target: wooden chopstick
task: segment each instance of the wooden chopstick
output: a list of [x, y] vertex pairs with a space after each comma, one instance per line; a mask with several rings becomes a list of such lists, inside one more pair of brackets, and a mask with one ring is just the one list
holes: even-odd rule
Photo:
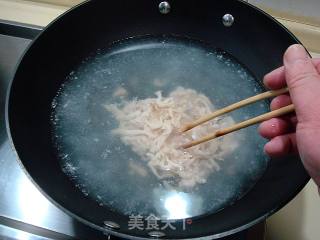
[[186, 149], [197, 145], [208, 141], [213, 139], [227, 134], [258, 123], [268, 120], [272, 118], [281, 116], [290, 113], [294, 111], [294, 105], [292, 104], [285, 107], [266, 113], [245, 121], [238, 123], [226, 128], [217, 131], [212, 134], [206, 136], [197, 140], [189, 142], [189, 143], [182, 145], [182, 148]]
[[212, 119], [219, 116], [232, 111], [238, 109], [242, 107], [261, 100], [277, 96], [288, 92], [288, 88], [282, 88], [282, 89], [270, 91], [265, 92], [252, 97], [251, 97], [230, 105], [226, 107], [204, 116], [198, 119], [191, 123], [188, 123], [183, 126], [178, 130], [181, 132], [185, 132], [195, 127]]

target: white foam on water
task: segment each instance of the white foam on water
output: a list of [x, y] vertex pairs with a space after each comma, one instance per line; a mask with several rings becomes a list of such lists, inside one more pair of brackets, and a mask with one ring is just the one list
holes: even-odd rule
[[[210, 98], [215, 107], [220, 108], [256, 94], [262, 91], [261, 87], [248, 70], [226, 53], [215, 50], [199, 42], [169, 38], [162, 39], [150, 38], [127, 40], [115, 44], [113, 50], [100, 50], [93, 56], [82, 62], [80, 66], [72, 71], [53, 102], [52, 125], [54, 138], [63, 170], [83, 193], [94, 199], [101, 205], [112, 208], [120, 213], [146, 215], [153, 213], [160, 217], [170, 219], [196, 216], [221, 209], [239, 198], [251, 188], [264, 172], [268, 161], [263, 152], [264, 141], [258, 134], [255, 126], [234, 133], [239, 141], [240, 147], [220, 162], [220, 171], [213, 173], [204, 184], [200, 184], [187, 192], [167, 188], [165, 183], [159, 181], [146, 166], [143, 174], [137, 174], [129, 167], [134, 163], [139, 165], [144, 164], [134, 152], [110, 132], [117, 127], [117, 123], [110, 113], [105, 110], [104, 104], [119, 103], [124, 99], [141, 99], [154, 97], [154, 92], [161, 90], [165, 96], [179, 86], [194, 89]], [[267, 102], [261, 102], [230, 113], [237, 122], [265, 112], [268, 108]], [[169, 204], [178, 204], [183, 207], [177, 209]]]

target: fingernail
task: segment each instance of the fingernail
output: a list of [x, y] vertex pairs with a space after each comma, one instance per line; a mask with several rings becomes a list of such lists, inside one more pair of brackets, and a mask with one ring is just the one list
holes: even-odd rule
[[269, 142], [265, 144], [265, 148], [267, 149], [274, 148], [272, 147], [276, 146], [275, 142], [272, 140], [269, 141]]
[[281, 144], [281, 143], [278, 139], [277, 137], [272, 139], [267, 143], [265, 145], [265, 150], [268, 154], [269, 153], [276, 150], [277, 149], [278, 149]]
[[296, 61], [305, 60], [309, 57], [305, 49], [302, 45], [296, 44], [291, 46], [287, 49], [287, 50], [284, 56], [284, 64], [294, 64]]
[[269, 88], [268, 84], [268, 80], [267, 82], [266, 77], [267, 79], [269, 74], [266, 74], [263, 79], [263, 84], [268, 88]]

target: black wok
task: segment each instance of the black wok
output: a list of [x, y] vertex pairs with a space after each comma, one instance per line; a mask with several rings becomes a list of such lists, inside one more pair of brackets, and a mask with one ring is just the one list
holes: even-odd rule
[[[120, 0], [118, 1], [90, 1], [80, 5], [69, 11], [48, 26], [26, 51], [17, 68], [8, 93], [6, 118], [8, 131], [22, 166], [33, 181], [46, 196], [60, 208], [89, 226], [122, 237], [138, 237], [147, 238], [153, 235], [169, 238], [196, 238], [200, 237], [219, 238], [247, 228], [269, 216], [287, 203], [302, 189], [309, 179], [299, 159], [294, 156], [271, 161], [263, 175], [249, 192], [231, 205], [217, 212], [206, 214], [192, 218], [192, 226], [182, 231], [175, 231], [169, 228], [157, 233], [151, 233], [147, 230], [128, 230], [128, 217], [98, 203], [82, 193], [61, 169], [52, 141], [50, 119], [52, 109], [51, 104], [58, 90], [72, 69], [93, 52], [116, 41], [136, 36], [150, 35], [154, 36], [171, 35], [201, 40], [227, 52], [236, 58], [244, 65], [259, 79], [271, 70], [281, 65], [283, 53], [291, 44], [298, 43], [297, 39], [284, 27], [262, 11], [244, 2], [235, 0], [218, 1], [200, 0], [171, 0], [171, 11], [166, 14], [160, 13], [158, 6], [160, 2], [147, 0], [129, 1]], [[229, 12], [234, 18], [234, 24], [228, 27], [229, 22], [223, 22], [222, 17]], [[183, 225], [182, 220], [177, 223]]]

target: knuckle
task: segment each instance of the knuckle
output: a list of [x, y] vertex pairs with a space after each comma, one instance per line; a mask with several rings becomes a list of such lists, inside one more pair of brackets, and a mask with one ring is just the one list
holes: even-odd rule
[[302, 122], [297, 125], [297, 131], [301, 131], [313, 133], [318, 132], [320, 133], [320, 125], [319, 121], [314, 121], [310, 120], [308, 121]]
[[314, 79], [318, 79], [320, 78], [319, 75], [313, 72], [302, 72], [304, 73], [300, 73], [294, 76], [290, 79], [288, 84], [290, 88], [295, 88], [299, 87], [304, 84], [309, 83], [306, 81], [310, 81]]

